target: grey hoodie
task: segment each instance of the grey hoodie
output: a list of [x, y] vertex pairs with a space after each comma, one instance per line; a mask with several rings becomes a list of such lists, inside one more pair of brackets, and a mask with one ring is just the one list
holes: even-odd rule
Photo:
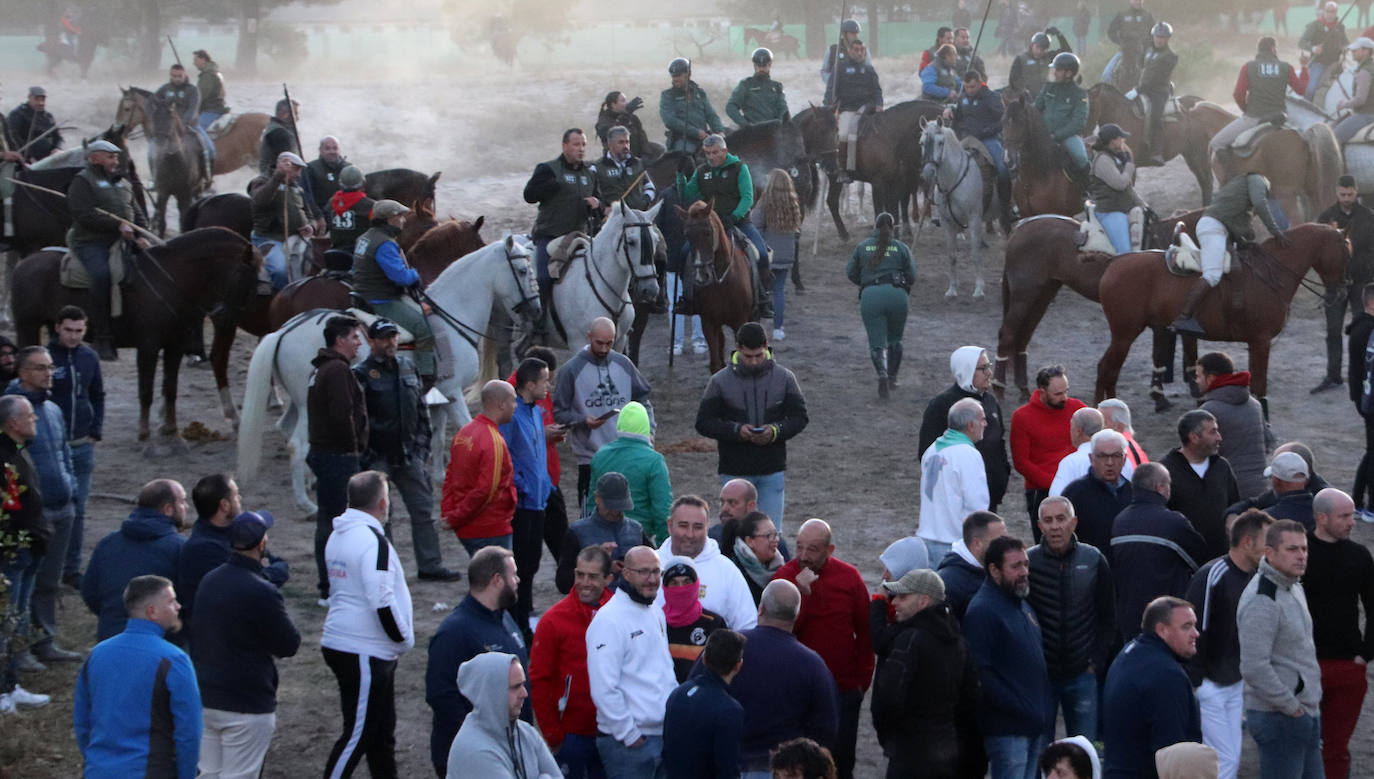
[[473, 710], [465, 719], [450, 748], [447, 772], [447, 778], [478, 777], [485, 779], [559, 779], [562, 775], [557, 762], [535, 726], [509, 716], [509, 669], [519, 658], [507, 653], [485, 652], [462, 664], [457, 677], [459, 690], [473, 705]]
[[1240, 648], [1240, 668], [1245, 685], [1244, 700], [1246, 709], [1265, 711], [1292, 712], [1298, 704], [1312, 717], [1318, 716], [1321, 697], [1321, 674], [1312, 633], [1312, 621], [1304, 591], [1299, 581], [1278, 571], [1262, 558], [1257, 573], [1242, 592], [1237, 609], [1237, 623]]

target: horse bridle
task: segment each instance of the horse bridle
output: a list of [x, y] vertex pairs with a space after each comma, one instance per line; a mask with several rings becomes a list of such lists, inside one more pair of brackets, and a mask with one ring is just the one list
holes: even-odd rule
[[[475, 348], [479, 348], [477, 339], [483, 338], [491, 340], [491, 336], [484, 331], [463, 322], [440, 305], [422, 289], [417, 295], [420, 301], [429, 305], [433, 314], [453, 327]], [[508, 247], [503, 247], [508, 269], [516, 286], [521, 291], [522, 300], [513, 309], [517, 314], [522, 312], [538, 301], [538, 296], [529, 294], [528, 285], [521, 284], [520, 275], [515, 266], [516, 259], [529, 259], [528, 252], [512, 252]]]
[[[933, 180], [938, 191], [945, 196], [947, 204], [949, 195], [963, 182], [972, 166], [972, 153], [962, 148], [963, 154], [963, 165], [959, 174], [953, 185], [947, 187], [940, 181], [940, 165], [931, 161], [930, 156], [926, 156], [925, 164], [929, 165], [934, 168], [935, 173]], [[954, 209], [950, 205], [949, 212], [951, 218], [959, 227], [961, 231], [967, 229], [967, 224], [962, 223], [955, 214]], [[929, 152], [933, 154], [936, 139], [933, 135], [926, 140], [925, 145], [929, 147]], [[943, 161], [945, 142], [941, 138], [941, 158]]]
[[[623, 256], [628, 266], [631, 285], [652, 279], [657, 282], [657, 272], [654, 266], [652, 232], [654, 225], [651, 221], [623, 222], [616, 240], [616, 252]], [[593, 261], [594, 251], [590, 247], [584, 260], [584, 276], [596, 299], [613, 321], [617, 322], [630, 303], [623, 298], [618, 298], [614, 307], [604, 299], [592, 277], [592, 270], [595, 268], [597, 278], [609, 289], [614, 289], [598, 265]], [[637, 264], [631, 256], [626, 236], [631, 228], [638, 228], [640, 236], [640, 260]], [[641, 266], [648, 267], [648, 272], [640, 275], [636, 268]], [[594, 244], [594, 238], [589, 237], [589, 243]]]

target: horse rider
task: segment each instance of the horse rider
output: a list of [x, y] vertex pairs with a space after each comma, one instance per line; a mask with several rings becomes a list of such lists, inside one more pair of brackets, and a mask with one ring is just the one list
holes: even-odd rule
[[42, 86], [33, 86], [28, 89], [27, 101], [20, 104], [9, 113], [8, 124], [18, 145], [15, 150], [21, 150], [25, 162], [30, 163], [47, 157], [60, 148], [63, 142], [60, 130], [56, 129], [56, 121], [52, 114], [46, 111], [46, 92]]
[[865, 44], [857, 39], [851, 43], [847, 59], [837, 67], [833, 75], [833, 86], [827, 92], [832, 95], [833, 102], [831, 106], [838, 112], [838, 138], [842, 147], [844, 165], [836, 179], [837, 183], [847, 183], [851, 178], [851, 174], [856, 171], [856, 156], [862, 116], [871, 112], [880, 112], [883, 107], [883, 95], [877, 72], [869, 61]]
[[384, 199], [376, 202], [372, 209], [370, 227], [356, 242], [353, 258], [353, 292], [369, 304], [375, 313], [390, 320], [411, 333], [414, 339], [414, 363], [425, 391], [435, 383], [437, 368], [434, 349], [435, 340], [426, 318], [429, 312], [427, 303], [418, 305], [403, 299], [408, 293], [417, 297], [420, 290], [420, 275], [408, 263], [396, 240], [411, 209], [394, 200]]
[[[861, 24], [853, 19], [846, 19], [841, 24], [839, 42], [831, 44], [821, 64], [820, 75], [822, 82], [829, 88], [831, 77], [836, 68], [847, 60], [849, 46], [861, 33]], [[824, 104], [830, 104], [830, 94], [827, 88]]]
[[286, 151], [279, 154], [275, 170], [270, 177], [251, 192], [252, 229], [249, 240], [261, 250], [267, 248], [264, 254], [264, 265], [269, 274], [273, 291], [278, 291], [289, 283], [287, 243], [289, 237], [296, 234], [307, 241], [315, 233], [305, 209], [305, 193], [299, 183], [306, 164], [295, 152]]
[[[1007, 89], [1015, 95], [1023, 91], [1036, 95], [1049, 78], [1051, 64], [1058, 54], [1072, 51], [1068, 39], [1055, 27], [1049, 27], [1043, 32], [1037, 32], [1032, 37], [1027, 51], [1017, 55], [1012, 64], [1009, 76]], [[1051, 35], [1058, 39], [1059, 45], [1052, 50]]]
[[1338, 72], [1342, 51], [1347, 45], [1348, 40], [1345, 28], [1339, 17], [1339, 8], [1336, 2], [1325, 2], [1318, 18], [1308, 24], [1299, 40], [1299, 48], [1305, 52], [1310, 52], [1310, 76], [1306, 90], [1298, 93], [1312, 101], [1326, 71]]
[[962, 85], [962, 94], [954, 105], [945, 109], [944, 114], [946, 121], [951, 121], [957, 136], [962, 139], [971, 136], [978, 139], [986, 149], [992, 159], [997, 178], [997, 191], [1006, 221], [1010, 224], [1012, 203], [1010, 175], [1005, 159], [1001, 134], [1004, 106], [999, 93], [989, 88], [984, 75], [975, 69], [970, 69], [965, 75]]
[[642, 137], [647, 137], [643, 130], [642, 124], [634, 112], [643, 107], [643, 100], [639, 96], [631, 100], [623, 92], [613, 91], [608, 93], [599, 110], [596, 125], [596, 132], [604, 150], [607, 146], [607, 133], [613, 127], [619, 125], [631, 130], [632, 145], [636, 129]]
[[571, 128], [562, 133], [562, 154], [551, 160], [537, 165], [523, 191], [524, 202], [539, 205], [531, 234], [536, 250], [536, 268], [539, 290], [545, 304], [550, 301], [553, 285], [549, 270], [548, 244], [553, 240], [570, 233], [589, 230], [589, 220], [601, 206], [595, 170], [584, 162], [587, 137], [580, 128]]
[[879, 399], [888, 399], [890, 389], [897, 388], [897, 378], [903, 355], [903, 335], [908, 313], [908, 296], [916, 278], [916, 271], [910, 248], [892, 236], [895, 220], [891, 214], [884, 212], [876, 218], [874, 235], [860, 242], [848, 261], [846, 275], [851, 282], [859, 286], [860, 313], [867, 336], [871, 359], [877, 373]]
[[1055, 56], [1053, 63], [1053, 81], [1044, 85], [1035, 99], [1035, 107], [1041, 112], [1044, 121], [1054, 140], [1064, 148], [1070, 159], [1069, 173], [1084, 191], [1088, 189], [1087, 177], [1089, 165], [1087, 152], [1081, 136], [1086, 124], [1089, 110], [1089, 95], [1075, 80], [1079, 72], [1080, 64], [1077, 55], [1070, 52], [1063, 52]]
[[962, 92], [962, 82], [956, 70], [958, 57], [956, 48], [951, 44], [945, 44], [937, 51], [935, 59], [920, 72], [920, 79], [922, 86], [921, 98], [940, 102], [952, 102], [957, 101]]
[[1354, 76], [1353, 95], [1338, 104], [1338, 110], [1350, 109], [1351, 113], [1336, 123], [1333, 130], [1336, 137], [1343, 147], [1359, 130], [1374, 122], [1374, 58], [1374, 40], [1361, 36], [1348, 46], [1357, 65]]
[[340, 187], [339, 176], [344, 168], [351, 165], [341, 153], [339, 140], [330, 134], [320, 140], [318, 148], [318, 157], [307, 164], [305, 176], [309, 183], [308, 189], [314, 198], [317, 213], [324, 213], [331, 197]]
[[1132, 251], [1129, 212], [1141, 202], [1134, 190], [1136, 167], [1131, 151], [1124, 141], [1131, 136], [1115, 123], [1107, 123], [1100, 128], [1093, 149], [1089, 194], [1094, 202], [1096, 218], [1106, 233], [1117, 255]]
[[109, 256], [112, 246], [118, 241], [133, 241], [141, 248], [148, 248], [147, 240], [136, 235], [134, 226], [147, 227], [146, 218], [134, 204], [134, 194], [130, 184], [117, 173], [121, 149], [106, 140], [98, 140], [86, 146], [88, 164], [73, 180], [67, 191], [67, 204], [73, 220], [68, 240], [72, 253], [79, 259], [90, 277], [90, 295], [87, 309], [94, 344], [101, 360], [114, 360], [118, 358], [114, 346], [110, 306], [112, 281]]
[[375, 201], [364, 194], [365, 177], [360, 169], [348, 164], [339, 174], [339, 190], [332, 195], [329, 202], [329, 233], [331, 241], [331, 250], [347, 251], [351, 256], [358, 238], [366, 231]]
[[171, 116], [174, 111], [181, 119], [183, 125], [197, 135], [201, 146], [202, 173], [206, 181], [211, 181], [213, 174], [214, 146], [208, 135], [199, 124], [200, 93], [196, 86], [190, 83], [186, 71], [179, 62], [171, 66], [169, 72], [169, 82], [163, 85], [153, 95], [158, 104], [153, 117], [156, 139], [150, 139], [150, 176], [152, 181], [156, 182], [158, 154], [153, 152], [153, 148], [171, 136]]
[[608, 213], [613, 203], [620, 201], [634, 210], [646, 210], [653, 202], [656, 192], [652, 181], [646, 173], [643, 160], [630, 153], [630, 130], [622, 126], [614, 126], [607, 131], [607, 151], [593, 166], [602, 215]]
[[1179, 57], [1169, 46], [1173, 28], [1167, 21], [1157, 22], [1151, 32], [1151, 44], [1145, 53], [1137, 92], [1149, 101], [1149, 110], [1144, 125], [1144, 146], [1149, 150], [1149, 165], [1164, 165], [1162, 128], [1163, 112], [1173, 92], [1171, 78]]
[[1219, 188], [1197, 224], [1195, 232], [1200, 245], [1202, 274], [1188, 294], [1180, 314], [1170, 327], [1176, 334], [1204, 337], [1205, 333], [1195, 317], [1196, 310], [1208, 292], [1220, 282], [1224, 267], [1224, 261], [1229, 236], [1239, 241], [1253, 242], [1252, 215], [1257, 216], [1281, 246], [1287, 246], [1290, 240], [1278, 225], [1269, 207], [1269, 182], [1262, 174], [1246, 173], [1231, 178]]
[[1280, 119], [1286, 114], [1286, 89], [1291, 87], [1297, 94], [1303, 94], [1311, 76], [1306, 54], [1300, 58], [1301, 74], [1297, 74], [1290, 65], [1279, 60], [1276, 50], [1276, 40], [1272, 37], [1263, 37], [1258, 41], [1256, 58], [1245, 64], [1240, 71], [1232, 94], [1243, 114], [1218, 131], [1209, 142], [1211, 152], [1219, 161], [1230, 154], [1230, 145], [1242, 133], [1265, 122]]
[[754, 68], [754, 75], [740, 80], [726, 105], [727, 115], [740, 127], [772, 121], [787, 121], [790, 117], [782, 83], [771, 79], [772, 51], [761, 47], [754, 50], [751, 56]]
[[918, 68], [918, 75], [926, 69], [930, 64], [936, 60], [940, 49], [944, 46], [954, 44], [953, 28], [942, 26], [937, 29], [937, 35], [935, 43], [930, 48], [923, 50], [920, 62]]
[[969, 27], [959, 27], [954, 30], [954, 43], [958, 57], [956, 65], [956, 73], [965, 73], [970, 70], [977, 70], [985, 81], [987, 70], [981, 57], [974, 52]]
[[206, 130], [223, 115], [230, 112], [225, 100], [225, 91], [224, 80], [219, 70], [219, 66], [204, 49], [198, 49], [193, 54], [193, 64], [198, 70], [197, 86], [201, 98], [198, 125], [201, 129]]
[[691, 63], [689, 59], [680, 57], [672, 60], [668, 68], [671, 79], [671, 87], [660, 92], [659, 113], [665, 128], [667, 140], [666, 152], [685, 152], [696, 157], [703, 141], [710, 133], [722, 133], [724, 129], [704, 90], [691, 79]]
[[1155, 23], [1153, 15], [1143, 8], [1144, 0], [1130, 0], [1129, 7], [1116, 15], [1109, 24], [1107, 31], [1108, 38], [1120, 47], [1120, 51], [1110, 61], [1102, 76], [1104, 82], [1113, 83], [1113, 76], [1117, 68], [1122, 68], [1128, 82], [1123, 87], [1123, 91], [1136, 86], [1139, 70], [1147, 45], [1150, 41]]
[[[768, 279], [768, 248], [757, 228], [748, 217], [754, 203], [754, 186], [748, 165], [729, 152], [723, 135], [713, 133], [702, 142], [707, 161], [697, 168], [690, 179], [684, 182], [678, 175], [677, 187], [685, 204], [704, 201], [709, 203], [727, 231], [733, 229], [749, 240], [758, 253], [752, 266], [756, 311], [759, 318], [772, 318], [771, 297], [763, 282]], [[675, 314], [684, 315], [695, 314], [690, 273], [682, 273], [683, 299], [677, 303], [684, 308], [675, 308]]]

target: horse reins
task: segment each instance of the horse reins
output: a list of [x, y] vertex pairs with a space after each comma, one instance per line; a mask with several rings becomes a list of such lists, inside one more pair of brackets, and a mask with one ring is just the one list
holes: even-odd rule
[[[594, 237], [588, 236], [590, 248], [584, 254], [584, 277], [588, 283], [596, 300], [610, 316], [613, 321], [618, 321], [631, 302], [621, 298], [617, 300], [618, 306], [613, 306], [606, 302], [592, 277], [593, 266], [597, 277], [608, 288], [614, 290], [613, 286], [593, 260], [594, 252]], [[641, 255], [647, 252], [651, 255], [653, 242], [651, 233], [652, 223], [647, 222], [622, 223], [617, 241], [618, 249], [626, 259], [631, 281], [637, 282], [651, 278], [657, 279], [656, 271], [648, 275], [641, 276], [636, 273], [635, 263], [629, 252], [629, 247], [625, 235], [630, 228], [637, 227], [641, 230]]]
[[[434, 314], [454, 328], [475, 348], [479, 348], [477, 339], [495, 340], [484, 331], [463, 322], [440, 305], [425, 291], [420, 291], [418, 295], [422, 303], [427, 303]], [[517, 310], [527, 305], [533, 298], [524, 295], [525, 291], [521, 284], [513, 262], [517, 257], [527, 257], [528, 255], [516, 254], [506, 251], [506, 259], [508, 268], [517, 287], [522, 293], [522, 302], [517, 306]]]
[[[942, 165], [934, 165], [936, 170], [934, 180], [937, 189], [946, 199], [949, 204], [948, 196], [963, 182], [972, 166], [972, 153], [967, 150], [962, 150], [964, 154], [962, 169], [957, 179], [952, 186], [946, 188], [940, 179]], [[968, 225], [961, 221], [955, 214], [954, 208], [951, 204], [948, 209], [951, 218], [959, 227], [961, 231], [967, 229]], [[945, 155], [944, 150], [945, 143], [942, 142], [940, 159], [942, 163]], [[933, 137], [931, 141], [932, 153], [934, 145]]]

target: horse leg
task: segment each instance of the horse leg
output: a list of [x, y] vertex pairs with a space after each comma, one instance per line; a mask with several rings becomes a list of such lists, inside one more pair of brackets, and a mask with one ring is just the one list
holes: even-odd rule
[[973, 300], [982, 300], [985, 296], [985, 288], [981, 265], [981, 246], [985, 236], [982, 214], [977, 212], [971, 216], [969, 224], [969, 235], [970, 255], [973, 262], [975, 273], [975, 283], [973, 295]]
[[159, 237], [165, 237], [166, 233], [166, 211], [170, 195], [166, 188], [162, 188], [158, 190], [155, 206], [154, 225], [154, 230]]
[[215, 322], [210, 359], [212, 370], [216, 383], [222, 413], [226, 421], [236, 430], [238, 426], [238, 418], [229, 384], [227, 373], [227, 363], [235, 337], [237, 328], [230, 323], [223, 326]]
[[644, 332], [647, 326], [647, 313], [642, 316], [637, 306], [634, 322], [629, 333], [627, 355], [636, 366], [638, 366], [639, 354], [640, 347]]
[[794, 288], [795, 293], [798, 295], [804, 294], [805, 290], [800, 273], [800, 251], [798, 251], [791, 268], [791, 278]]
[[162, 436], [176, 436], [178, 432], [178, 427], [176, 407], [178, 375], [183, 353], [179, 345], [164, 346], [163, 353], [163, 384], [162, 391], [164, 403], [163, 412], [163, 422], [159, 432]]
[[1210, 205], [1213, 191], [1213, 175], [1210, 164], [1208, 140], [1202, 132], [1193, 133], [1193, 126], [1190, 121], [1186, 137], [1199, 136], [1184, 145], [1184, 156], [1186, 163], [1198, 182], [1201, 193], [1201, 202], [1204, 207]]
[[832, 177], [828, 189], [826, 201], [837, 230], [842, 241], [849, 241], [849, 235], [840, 212], [840, 200], [845, 187], [837, 186]]
[[1153, 359], [1149, 395], [1154, 402], [1156, 414], [1170, 408], [1173, 404], [1167, 399], [1164, 389], [1164, 382], [1174, 356], [1176, 335], [1165, 327], [1152, 327], [1152, 353]]
[[1256, 338], [1249, 342], [1249, 368], [1251, 375], [1251, 394], [1259, 400], [1263, 411], [1264, 435], [1266, 450], [1272, 450], [1277, 442], [1270, 426], [1269, 409], [1267, 394], [1267, 374], [1270, 352], [1270, 337]]
[[298, 506], [306, 516], [318, 511], [315, 502], [311, 499], [307, 485], [307, 469], [306, 458], [309, 450], [307, 421], [298, 414], [289, 442], [290, 454], [290, 465], [293, 492]]
[[708, 347], [709, 357], [709, 370], [713, 374], [725, 366], [724, 351], [724, 337], [721, 323], [703, 316], [702, 323]]
[[1203, 393], [1197, 382], [1195, 369], [1198, 359], [1198, 339], [1193, 336], [1185, 336], [1182, 338], [1183, 348], [1184, 373], [1191, 397], [1201, 399]]
[[1116, 396], [1116, 386], [1122, 365], [1129, 353], [1130, 347], [1139, 332], [1138, 328], [1134, 333], [1128, 335], [1113, 333], [1111, 343], [1098, 364], [1097, 379], [1094, 404], [1099, 403], [1104, 399]]
[[153, 398], [153, 388], [158, 356], [156, 350], [146, 347], [139, 347], [137, 351], [138, 389], [140, 408], [138, 430], [138, 441], [146, 441], [150, 435], [150, 414]]
[[947, 250], [949, 258], [948, 286], [945, 296], [946, 300], [958, 297], [956, 268], [957, 264], [957, 237], [952, 214], [942, 208], [942, 215], [944, 230], [946, 236]]

